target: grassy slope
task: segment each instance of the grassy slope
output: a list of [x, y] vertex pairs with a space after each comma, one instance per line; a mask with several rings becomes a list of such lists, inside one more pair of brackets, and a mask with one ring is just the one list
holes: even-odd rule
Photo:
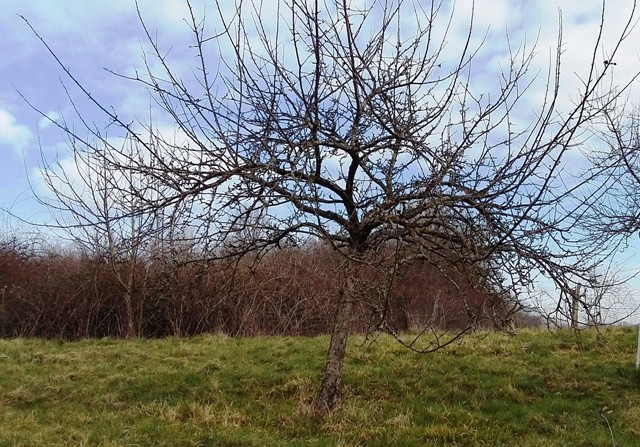
[[232, 339], [220, 337], [134, 341], [92, 340], [70, 343], [23, 340], [0, 341], [0, 446], [38, 445], [277, 446], [500, 445], [534, 446], [557, 445], [613, 445], [612, 436], [618, 446], [640, 445], [640, 376], [634, 368], [636, 329], [619, 328], [603, 331], [604, 338], [588, 331], [579, 350], [571, 337], [553, 336], [544, 331], [524, 331], [513, 337], [497, 334], [474, 335], [447, 350], [424, 356], [414, 354], [383, 337], [363, 348], [361, 339], [354, 339], [348, 352], [343, 405], [321, 425], [309, 420], [309, 407], [322, 367], [327, 338], [282, 338]]

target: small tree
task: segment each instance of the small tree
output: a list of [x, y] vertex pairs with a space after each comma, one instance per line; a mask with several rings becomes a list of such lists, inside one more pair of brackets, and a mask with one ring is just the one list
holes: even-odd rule
[[591, 152], [591, 159], [595, 169], [606, 173], [606, 187], [609, 192], [607, 199], [601, 202], [593, 214], [591, 223], [601, 232], [606, 232], [611, 235], [620, 235], [631, 236], [640, 230], [640, 106], [636, 103], [629, 104], [625, 99], [624, 104], [614, 103], [608, 104], [601, 120], [594, 124], [594, 132], [602, 143]]
[[[583, 228], [581, 218], [595, 204], [584, 190], [596, 176], [570, 177], [563, 168], [590, 124], [598, 120], [624, 90], [601, 85], [611, 66], [600, 61], [601, 27], [590, 64], [571, 105], [563, 106], [560, 84], [562, 43], [561, 32], [546, 82], [546, 92], [532, 116], [523, 98], [536, 77], [529, 75], [535, 49], [518, 45], [504, 62], [493, 92], [479, 91], [473, 82], [483, 42], [476, 44], [472, 17], [460, 48], [447, 47], [452, 17], [444, 12], [445, 2], [375, 1], [365, 7], [346, 0], [287, 1], [259, 2], [212, 3], [214, 19], [199, 17], [188, 1], [196, 64], [188, 76], [172, 63], [139, 12], [151, 49], [145, 56], [146, 73], [129, 77], [149, 90], [165, 116], [171, 117], [181, 140], [153, 132], [144, 122], [130, 123], [105, 106], [94, 102], [116, 127], [136, 139], [136, 154], [125, 153], [96, 129], [88, 129], [108, 150], [101, 150], [69, 126], [60, 125], [71, 137], [78, 157], [97, 156], [107, 169], [158, 181], [164, 188], [150, 195], [135, 183], [126, 186], [140, 208], [120, 210], [119, 218], [179, 206], [186, 211], [202, 254], [209, 258], [244, 256], [308, 238], [326, 241], [344, 258], [338, 279], [340, 288], [323, 380], [314, 403], [315, 414], [321, 418], [335, 407], [340, 389], [341, 373], [354, 305], [362, 298], [378, 303], [379, 327], [384, 327], [384, 309], [399, 266], [417, 260], [470, 277], [484, 279], [476, 286], [516, 302], [541, 274], [567, 290], [570, 275], [585, 275], [612, 247], [606, 235]], [[427, 351], [440, 348], [471, 329], [472, 325], [443, 339], [439, 333], [423, 347], [397, 337], [416, 350]], [[634, 19], [635, 7], [617, 42], [606, 51], [613, 60]], [[60, 65], [83, 92], [89, 94], [68, 69]], [[372, 269], [377, 280], [374, 288], [366, 278]]]
[[[71, 158], [62, 163], [58, 159], [48, 162], [43, 154], [44, 163], [40, 171], [48, 194], [42, 194], [34, 189], [34, 193], [40, 202], [51, 210], [54, 221], [46, 224], [49, 229], [62, 230], [81, 252], [99, 261], [96, 268], [106, 264], [122, 290], [121, 296], [124, 307], [124, 321], [122, 332], [125, 337], [139, 336], [139, 309], [136, 309], [135, 300], [147, 279], [144, 267], [151, 250], [158, 251], [152, 244], [158, 243], [163, 233], [162, 222], [159, 212], [142, 212], [139, 196], [151, 197], [159, 188], [146, 178], [132, 172], [111, 170], [101, 153], [106, 149], [103, 142], [98, 142], [88, 154], [72, 140], [69, 145]], [[126, 137], [121, 142], [120, 153], [132, 154], [136, 141]], [[109, 147], [114, 143], [110, 140]]]

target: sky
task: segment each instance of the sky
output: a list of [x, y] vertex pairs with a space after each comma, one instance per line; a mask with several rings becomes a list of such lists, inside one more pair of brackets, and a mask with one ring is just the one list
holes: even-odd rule
[[[49, 214], [33, 198], [34, 192], [46, 195], [38, 170], [45, 163], [56, 160], [65, 163], [67, 141], [65, 135], [32, 108], [37, 108], [53, 120], [65, 119], [72, 124], [76, 119], [66, 88], [89, 122], [101, 128], [107, 123], [104, 117], [87, 108], [83, 95], [73, 88], [61, 69], [21, 16], [29, 22], [71, 71], [100, 102], [127, 116], [142, 116], [149, 108], [149, 96], [143, 89], [110, 73], [131, 74], [143, 68], [142, 53], [147, 46], [133, 0], [0, 0], [0, 55], [0, 138], [0, 207], [27, 221], [47, 222]], [[589, 68], [602, 13], [602, 1], [596, 0], [476, 0], [474, 9], [475, 43], [486, 36], [478, 63], [487, 67], [475, 70], [473, 83], [490, 91], [497, 82], [496, 75], [507, 54], [507, 40], [514, 49], [524, 42], [529, 46], [536, 44], [536, 57], [532, 69], [541, 73], [542, 81], [557, 46], [560, 15], [562, 19], [563, 55], [563, 87], [567, 94], [561, 99], [568, 102], [578, 90], [581, 75]], [[190, 33], [185, 20], [190, 13], [185, 0], [139, 0], [138, 4], [146, 24], [162, 45], [169, 50], [173, 60], [188, 70], [195, 60], [188, 49]], [[610, 60], [612, 45], [628, 20], [632, 5], [632, 0], [608, 1], [605, 12], [604, 39], [596, 54], [598, 60]], [[633, 32], [615, 56], [616, 65], [610, 74], [612, 83], [626, 82], [640, 69], [640, 27]], [[449, 39], [454, 47], [461, 44], [467, 31], [472, 8], [470, 0], [457, 0]], [[29, 227], [0, 209], [0, 231], [22, 231]], [[632, 261], [637, 250], [633, 247], [621, 256], [627, 269], [640, 269], [640, 262]], [[212, 12], [215, 6], [212, 0], [193, 0], [195, 13]], [[269, 0], [265, 0], [264, 16], [259, 18], [268, 26], [273, 12]], [[540, 90], [537, 100], [543, 96], [544, 83], [537, 82], [533, 87]], [[531, 110], [535, 109], [536, 96], [532, 95]], [[454, 2], [444, 1], [446, 10]], [[230, 4], [230, 0], [220, 0], [221, 5]], [[356, 0], [366, 5], [367, 0]]]
[[[0, 60], [0, 173], [0, 206], [28, 220], [47, 218], [31, 199], [32, 187], [39, 188], [37, 166], [42, 165], [42, 156], [51, 161], [67, 143], [64, 135], [33, 109], [28, 102], [53, 119], [72, 118], [71, 104], [64, 90], [70, 84], [53, 58], [21, 17], [26, 18], [56, 52], [65, 65], [103, 102], [120, 110], [148, 110], [149, 99], [142, 91], [131, 91], [129, 84], [108, 73], [105, 68], [120, 73], [130, 73], [133, 68], [142, 66], [140, 57], [143, 39], [134, 1], [117, 1], [47, 0], [25, 1], [3, 0], [0, 4], [0, 25], [4, 37], [0, 41], [0, 50], [4, 56]], [[185, 24], [183, 20], [187, 12], [184, 2], [172, 0], [158, 1], [140, 1], [140, 8], [167, 41], [178, 41], [175, 35], [184, 34]], [[91, 117], [99, 127], [106, 121], [100, 116]], [[74, 92], [74, 100], [83, 100]]]
[[[55, 157], [66, 144], [64, 135], [36, 112], [27, 102], [54, 119], [72, 120], [74, 115], [64, 87], [71, 84], [53, 58], [21, 17], [25, 18], [54, 50], [61, 60], [98, 100], [120, 112], [139, 115], [149, 109], [149, 97], [140, 87], [111, 74], [106, 69], [119, 73], [130, 74], [143, 67], [141, 53], [147, 44], [138, 18], [134, 1], [32, 0], [1, 0], [0, 5], [0, 25], [3, 37], [0, 41], [0, 146], [0, 206], [26, 218], [39, 211], [31, 199], [33, 187], [37, 188], [37, 166]], [[476, 0], [474, 17], [477, 41], [487, 32], [479, 62], [487, 66], [475, 70], [475, 82], [489, 91], [496, 82], [496, 70], [506, 59], [506, 36], [508, 32], [511, 47], [515, 47], [526, 41], [530, 47], [537, 41], [533, 71], [539, 70], [544, 76], [557, 42], [559, 12], [563, 23], [563, 80], [566, 92], [575, 93], [568, 85], [577, 84], [579, 71], [587, 70], [603, 7], [599, 0]], [[189, 13], [185, 0], [139, 0], [140, 10], [151, 31], [157, 33], [158, 39], [184, 67], [190, 67], [195, 59], [187, 50], [190, 36], [185, 20]], [[606, 12], [605, 43], [598, 49], [603, 60], [609, 57], [607, 43], [612, 42], [628, 18], [632, 1], [611, 2]], [[640, 41], [640, 28], [630, 38], [617, 57], [619, 63], [612, 74], [616, 82], [623, 82], [640, 67], [640, 54], [634, 42]], [[465, 37], [471, 13], [471, 0], [456, 1], [456, 15], [448, 39], [454, 46]], [[207, 11], [210, 16], [214, 7], [211, 0], [192, 1], [196, 13]], [[84, 112], [99, 127], [105, 124], [104, 118], [90, 111]], [[82, 104], [83, 96], [72, 90], [72, 98]], [[263, 8], [265, 23], [269, 22], [268, 8]], [[454, 3], [445, 0], [446, 7]]]

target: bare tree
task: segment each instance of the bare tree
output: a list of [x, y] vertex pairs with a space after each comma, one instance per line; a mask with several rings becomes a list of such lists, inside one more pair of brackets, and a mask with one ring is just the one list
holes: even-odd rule
[[[313, 407], [318, 418], [326, 415], [337, 404], [350, 322], [360, 298], [377, 302], [378, 328], [384, 328], [385, 304], [399, 266], [418, 260], [482, 280], [477, 286], [513, 300], [515, 309], [520, 299], [541, 275], [569, 291], [569, 277], [585, 275], [616, 245], [607, 235], [584, 227], [580, 219], [602, 193], [590, 174], [571, 178], [564, 168], [575, 147], [584, 142], [584, 131], [610, 108], [625, 89], [602, 85], [610, 65], [600, 61], [602, 26], [589, 65], [570, 106], [565, 105], [560, 87], [562, 32], [546, 78], [546, 92], [532, 116], [525, 98], [536, 76], [530, 74], [535, 50], [523, 44], [510, 50], [492, 93], [474, 86], [475, 64], [481, 64], [482, 41], [476, 40], [472, 18], [460, 47], [448, 47], [451, 19], [444, 2], [374, 1], [363, 7], [346, 0], [283, 0], [275, 2], [236, 1], [232, 8], [214, 1], [206, 22], [188, 1], [196, 64], [188, 74], [172, 62], [139, 12], [151, 49], [144, 57], [146, 72], [129, 77], [149, 90], [165, 117], [169, 116], [177, 127], [174, 137], [155, 133], [146, 122], [128, 122], [96, 100], [61, 62], [62, 69], [110, 120], [111, 126], [138, 140], [134, 155], [110, 143], [98, 129], [86, 127], [108, 150], [99, 150], [70, 126], [60, 125], [77, 144], [78, 157], [96, 154], [109, 169], [159, 181], [164, 188], [150, 196], [144, 188], [133, 193], [144, 212], [179, 206], [189, 212], [193, 238], [199, 241], [201, 253], [208, 258], [240, 256], [311, 238], [327, 241], [343, 256], [337, 305], [324, 376]], [[425, 352], [445, 346], [473, 327], [446, 336], [431, 331], [427, 321], [421, 335], [434, 335], [425, 346], [397, 335], [408, 347]], [[635, 5], [627, 24], [607, 54], [614, 59], [634, 20]], [[376, 271], [377, 287], [370, 287], [366, 272]]]
[[[105, 146], [98, 140], [89, 154], [77, 146], [73, 139], [69, 143], [70, 158], [62, 161], [57, 157], [66, 154], [58, 154], [55, 160], [47, 160], [42, 150], [42, 164], [40, 171], [47, 193], [43, 193], [34, 186], [32, 190], [39, 202], [51, 210], [53, 221], [43, 224], [50, 229], [61, 230], [81, 251], [107, 265], [120, 287], [124, 312], [122, 332], [125, 337], [139, 336], [139, 311], [134, 302], [147, 279], [144, 267], [152, 249], [157, 253], [159, 247], [152, 246], [163, 240], [164, 232], [161, 216], [156, 212], [141, 212], [139, 195], [152, 196], [158, 188], [136, 173], [109, 169], [101, 152]], [[128, 137], [120, 140], [120, 153], [133, 153], [136, 142]]]
[[[591, 131], [598, 143], [589, 147], [589, 157], [592, 165], [591, 176], [596, 177], [607, 194], [598, 201], [586, 217], [587, 224], [599, 233], [604, 233], [612, 238], [619, 237], [625, 245], [633, 244], [632, 240], [640, 230], [640, 105], [627, 95], [607, 105], [601, 117], [592, 124]], [[589, 321], [597, 324], [600, 319], [605, 318], [611, 321], [637, 312], [639, 306], [632, 303], [628, 282], [638, 273], [624, 275], [619, 271], [608, 270], [590, 280], [593, 291], [590, 302], [593, 312], [586, 311]], [[626, 309], [626, 313], [619, 310]]]
[[600, 171], [606, 173], [607, 188], [610, 193], [605, 200], [601, 201], [592, 217], [591, 224], [597, 226], [600, 231], [607, 232], [612, 235], [621, 235], [632, 236], [640, 230], [640, 106], [636, 103], [630, 102], [627, 98], [623, 98], [622, 104], [615, 103], [609, 104], [600, 120], [594, 123], [592, 131], [602, 143], [593, 149], [590, 154], [594, 171]]

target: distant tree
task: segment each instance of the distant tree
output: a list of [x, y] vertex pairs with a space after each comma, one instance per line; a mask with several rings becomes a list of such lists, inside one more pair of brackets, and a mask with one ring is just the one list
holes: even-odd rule
[[[102, 153], [116, 143], [111, 139], [107, 148], [100, 140], [89, 154], [72, 139], [69, 143], [69, 158], [61, 162], [59, 158], [49, 161], [43, 156], [43, 164], [40, 171], [47, 193], [43, 194], [32, 188], [39, 202], [50, 209], [53, 220], [44, 225], [50, 229], [60, 231], [84, 254], [99, 261], [98, 266], [106, 264], [121, 290], [121, 301], [124, 306], [122, 334], [127, 338], [140, 335], [140, 309], [136, 309], [135, 299], [148, 278], [144, 268], [145, 263], [152, 254], [158, 256], [163, 247], [157, 247], [165, 235], [162, 214], [154, 210], [150, 212], [142, 211], [139, 196], [151, 197], [159, 187], [149, 179], [131, 171], [112, 170]], [[128, 138], [118, 139], [120, 145], [119, 152], [131, 154], [135, 151], [136, 140]]]
[[[536, 75], [530, 74], [535, 49], [522, 44], [511, 48], [491, 93], [476, 86], [474, 76], [483, 69], [482, 42], [474, 44], [473, 10], [461, 47], [446, 44], [460, 31], [451, 29], [445, 2], [373, 1], [366, 6], [348, 0], [262, 1], [211, 2], [207, 21], [188, 2], [195, 63], [189, 71], [177, 66], [138, 12], [151, 49], [144, 57], [146, 72], [127, 77], [149, 90], [164, 117], [169, 116], [175, 125], [175, 135], [158, 134], [149, 123], [130, 121], [96, 101], [62, 61], [59, 66], [110, 120], [110, 133], [118, 128], [136, 141], [134, 154], [111, 143], [102, 131], [86, 125], [91, 140], [71, 126], [58, 124], [70, 135], [78, 158], [97, 157], [108, 170], [163, 185], [151, 194], [138, 183], [109, 185], [135, 197], [136, 208], [118, 208], [108, 221], [180, 207], [204, 258], [259, 256], [277, 246], [294, 245], [305, 238], [327, 241], [343, 258], [336, 280], [340, 286], [324, 375], [314, 405], [315, 416], [323, 417], [337, 405], [350, 323], [356, 304], [363, 300], [376, 304], [379, 329], [384, 329], [386, 306], [399, 266], [418, 260], [457, 274], [482, 280], [476, 287], [510, 299], [514, 309], [541, 275], [565, 291], [571, 290], [571, 277], [586, 275], [615, 245], [608, 234], [585, 228], [581, 219], [601, 194], [584, 194], [589, 186], [600, 192], [591, 171], [577, 178], [565, 170], [566, 163], [577, 163], [576, 149], [591, 124], [601, 119], [627, 86], [614, 89], [603, 81], [612, 64], [601, 64], [601, 26], [592, 57], [570, 106], [563, 105], [564, 93], [560, 87], [562, 32], [549, 66], [545, 92], [533, 114], [525, 99]], [[420, 336], [435, 335], [424, 344], [397, 336], [415, 350], [430, 351], [446, 345], [473, 327], [446, 336], [432, 331], [427, 320]], [[612, 61], [635, 20], [635, 5], [618, 41], [605, 50]]]
[[[599, 190], [606, 192], [585, 217], [585, 223], [595, 231], [610, 238], [619, 238], [623, 244], [631, 244], [640, 231], [640, 104], [626, 96], [603, 104], [603, 115], [591, 125], [591, 131], [596, 137], [597, 144], [591, 145], [588, 155], [591, 162], [591, 170], [590, 175], [598, 179]], [[629, 298], [630, 292], [626, 282], [638, 273], [624, 275], [619, 271], [608, 270], [596, 276], [594, 272], [586, 283], [591, 289], [591, 295], [582, 304], [589, 323], [596, 324], [606, 316], [608, 321], [613, 321], [636, 311]], [[626, 312], [619, 311], [626, 308]]]
[[591, 222], [600, 232], [606, 232], [611, 235], [622, 235], [631, 236], [640, 231], [640, 105], [636, 103], [628, 103], [625, 97], [620, 101], [606, 104], [601, 119], [593, 124], [593, 132], [602, 143], [592, 149], [590, 155], [594, 171], [600, 171], [606, 173], [604, 177], [608, 193], [607, 200], [600, 201], [595, 213], [591, 214]]

